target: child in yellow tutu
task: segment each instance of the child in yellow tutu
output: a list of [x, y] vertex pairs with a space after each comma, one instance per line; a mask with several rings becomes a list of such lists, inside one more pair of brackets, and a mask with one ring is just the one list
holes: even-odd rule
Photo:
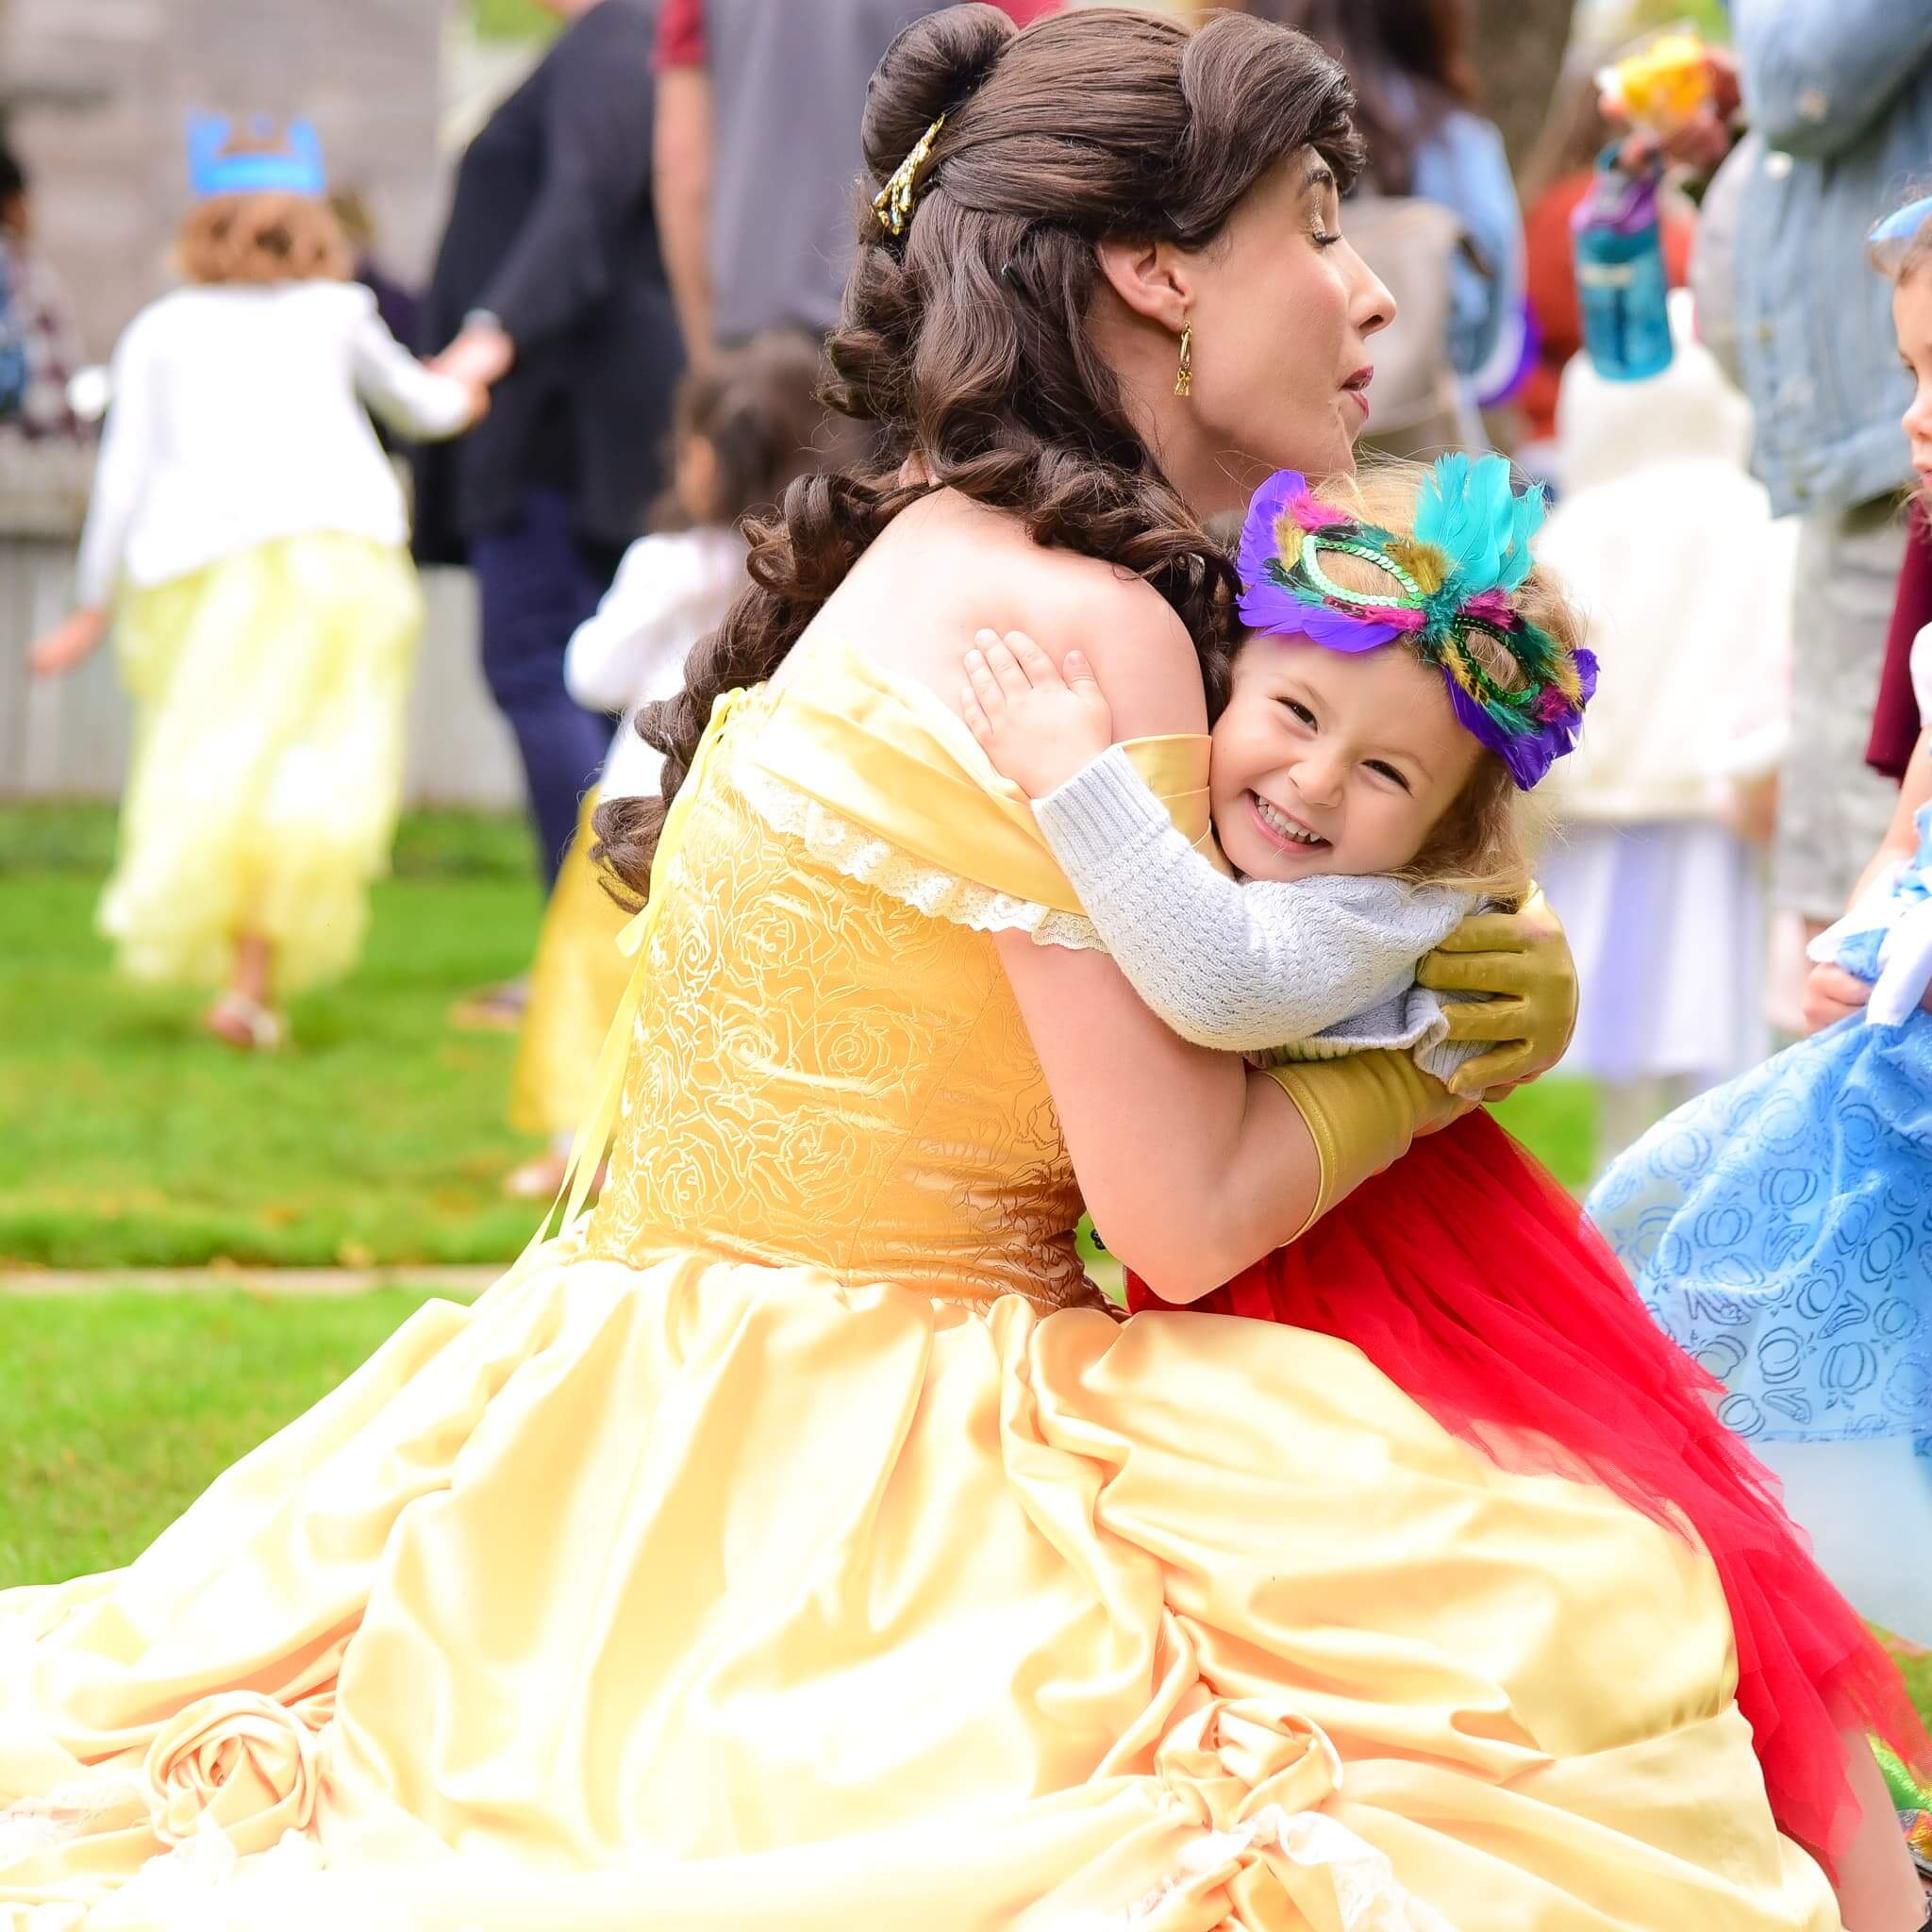
[[382, 325], [368, 291], [349, 281], [350, 255], [327, 205], [320, 144], [308, 123], [293, 123], [282, 146], [197, 115], [189, 128], [192, 205], [176, 246], [187, 285], [155, 301], [130, 323], [113, 356], [112, 407], [78, 562], [79, 609], [35, 645], [31, 668], [44, 675], [72, 668], [113, 630], [137, 715], [116, 864], [99, 912], [125, 971], [138, 979], [221, 986], [205, 1024], [240, 1048], [271, 1048], [285, 1037], [278, 997], [348, 970], [364, 936], [368, 882], [385, 867], [400, 797], [405, 703], [422, 615], [402, 493], [363, 406], [414, 438], [446, 438], [469, 426], [484, 405], [477, 391], [420, 365]]
[[820, 352], [805, 336], [776, 332], [718, 356], [684, 379], [673, 407], [673, 484], [659, 511], [660, 530], [631, 544], [597, 612], [575, 631], [566, 653], [565, 678], [572, 696], [588, 709], [624, 712], [598, 785], [581, 803], [577, 831], [545, 911], [512, 1081], [510, 1124], [551, 1139], [546, 1153], [512, 1172], [504, 1185], [512, 1196], [548, 1199], [561, 1183], [573, 1131], [584, 1117], [599, 1050], [631, 968], [614, 943], [627, 915], [603, 889], [591, 857], [591, 815], [600, 799], [656, 792], [662, 755], [635, 728], [638, 709], [678, 692], [690, 650], [719, 623], [746, 579], [742, 518], [774, 505], [791, 479], [828, 463], [827, 428], [816, 397]]

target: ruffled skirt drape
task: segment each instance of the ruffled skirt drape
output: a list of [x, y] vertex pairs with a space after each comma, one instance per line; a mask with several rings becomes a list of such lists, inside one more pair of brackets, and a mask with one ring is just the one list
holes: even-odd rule
[[127, 1571], [0, 1595], [0, 1924], [12, 1932], [245, 1928], [526, 1932], [533, 1928], [925, 1928], [1541, 1932], [1828, 1932], [1838, 1919], [1818, 1868], [1774, 1832], [1742, 1718], [1722, 1589], [1703, 1551], [1592, 1484], [1507, 1472], [1436, 1424], [1345, 1342], [1221, 1317], [1039, 1310], [1017, 1296], [974, 1309], [903, 1291], [673, 1251], [638, 1267], [582, 1257], [574, 1234], [539, 1252], [469, 1309], [431, 1302], [339, 1391], [233, 1469]]

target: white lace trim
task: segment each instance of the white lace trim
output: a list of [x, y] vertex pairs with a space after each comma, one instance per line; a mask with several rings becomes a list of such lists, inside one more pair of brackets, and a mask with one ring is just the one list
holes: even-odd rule
[[808, 796], [741, 757], [731, 775], [739, 791], [772, 829], [801, 841], [810, 858], [845, 876], [881, 891], [925, 915], [982, 932], [1024, 931], [1038, 943], [1074, 950], [1107, 950], [1090, 919], [1000, 892], [914, 858], [877, 835], [838, 816]]
[[135, 1808], [145, 1814], [145, 1796], [140, 1781], [129, 1774], [98, 1774], [57, 1788], [41, 1797], [22, 1799], [0, 1807], [0, 1870], [87, 1835], [104, 1819]]

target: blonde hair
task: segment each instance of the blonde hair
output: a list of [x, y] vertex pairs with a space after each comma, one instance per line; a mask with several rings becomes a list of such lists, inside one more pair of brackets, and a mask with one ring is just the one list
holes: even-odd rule
[[[205, 285], [269, 285], [292, 281], [346, 279], [353, 271], [353, 255], [338, 218], [326, 202], [283, 191], [212, 196], [194, 205], [184, 219], [175, 248], [177, 268], [189, 280]], [[252, 149], [238, 143], [224, 152], [245, 153]]]
[[[1409, 883], [1447, 885], [1513, 908], [1526, 896], [1532, 884], [1532, 856], [1548, 831], [1548, 813], [1533, 794], [1519, 791], [1500, 755], [1483, 746], [1469, 780], [1433, 825], [1415, 858], [1395, 875]], [[1423, 464], [1379, 457], [1366, 459], [1357, 473], [1329, 478], [1315, 487], [1315, 495], [1363, 522], [1396, 531], [1412, 530], [1419, 495], [1429, 470]], [[1584, 644], [1584, 619], [1552, 572], [1535, 563], [1524, 582], [1509, 598], [1514, 609], [1573, 651]], [[1385, 595], [1394, 588], [1391, 575], [1368, 560], [1343, 554], [1324, 554], [1323, 570], [1346, 589]], [[1507, 690], [1522, 680], [1520, 669], [1506, 651], [1478, 633], [1470, 641], [1489, 675]]]

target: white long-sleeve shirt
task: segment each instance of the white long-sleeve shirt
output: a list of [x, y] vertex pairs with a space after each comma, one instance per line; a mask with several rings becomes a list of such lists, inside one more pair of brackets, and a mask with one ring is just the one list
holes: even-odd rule
[[374, 295], [358, 284], [318, 280], [266, 286], [189, 286], [162, 297], [140, 312], [122, 335], [113, 358], [112, 400], [81, 548], [77, 588], [83, 604], [104, 604], [120, 582], [141, 589], [179, 577], [265, 541], [309, 533], [351, 534], [399, 545], [408, 535], [404, 496], [362, 405], [408, 436], [433, 441], [455, 435], [471, 420], [467, 387], [427, 370], [397, 343], [376, 313]]
[[746, 585], [746, 544], [733, 527], [703, 526], [692, 530], [649, 536], [630, 544], [596, 613], [575, 631], [565, 653], [565, 684], [575, 701], [589, 709], [624, 712], [599, 783], [604, 799], [655, 792], [658, 783], [662, 756], [639, 738], [633, 724], [638, 707], [675, 696], [683, 684], [685, 662], [694, 645], [720, 624], [736, 593]]

